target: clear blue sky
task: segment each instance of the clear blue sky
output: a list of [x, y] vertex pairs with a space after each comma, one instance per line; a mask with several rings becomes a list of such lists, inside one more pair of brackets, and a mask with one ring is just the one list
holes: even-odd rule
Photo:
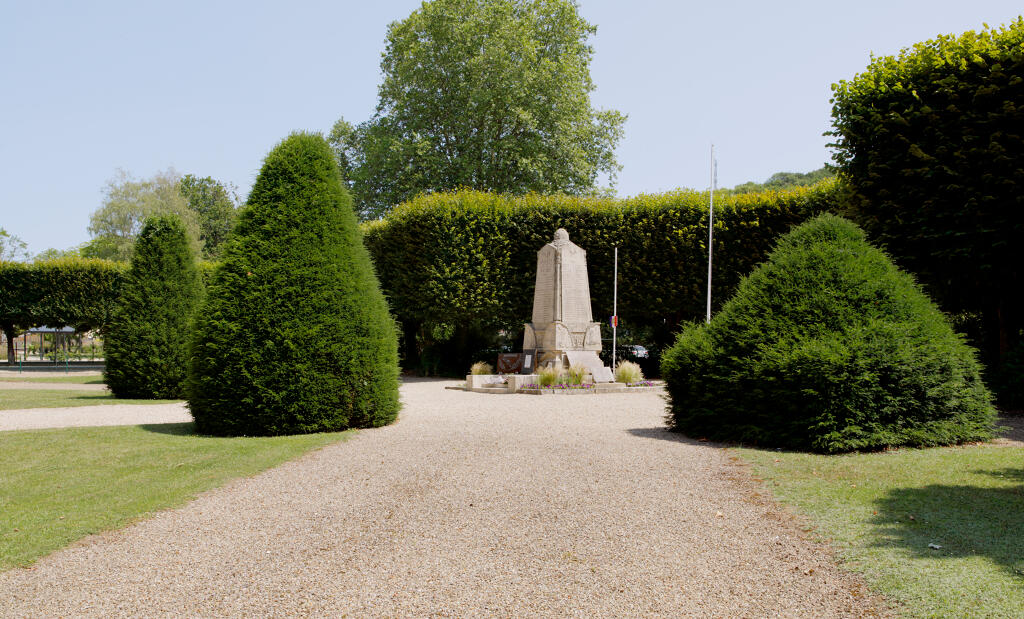
[[[420, 5], [414, 0], [380, 2], [312, 1], [67, 2], [0, 0], [0, 226], [28, 242], [30, 251], [70, 247], [86, 241], [89, 215], [100, 205], [102, 187], [120, 167], [141, 178], [167, 168], [231, 182], [247, 193], [267, 151], [293, 130], [327, 131], [340, 115], [355, 124], [372, 116], [386, 26]], [[620, 196], [682, 187], [707, 188], [709, 144], [717, 145], [720, 187], [765, 179], [776, 171], [811, 171], [831, 158], [822, 133], [830, 129], [830, 84], [863, 70], [872, 52], [882, 56], [934, 36], [1007, 23], [1024, 11], [1018, 0], [865, 0], [858, 2], [680, 2], [580, 0], [582, 15], [597, 26], [592, 74], [598, 88], [592, 97], [598, 107], [617, 109], [630, 115], [617, 156], [624, 167], [616, 185]]]

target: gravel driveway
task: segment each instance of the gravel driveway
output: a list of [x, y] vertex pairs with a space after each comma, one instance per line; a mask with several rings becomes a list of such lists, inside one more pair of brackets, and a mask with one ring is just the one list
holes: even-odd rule
[[490, 395], [445, 390], [443, 381], [414, 381], [402, 385], [404, 407], [398, 424], [358, 433], [357, 437], [204, 495], [181, 509], [166, 511], [126, 529], [95, 536], [39, 561], [33, 568], [0, 572], [0, 614], [7, 616], [576, 616], [580, 617], [655, 616], [868, 616], [887, 612], [854, 577], [839, 571], [821, 548], [804, 539], [794, 521], [771, 503], [726, 450], [662, 431], [663, 401], [658, 393], [563, 396]]

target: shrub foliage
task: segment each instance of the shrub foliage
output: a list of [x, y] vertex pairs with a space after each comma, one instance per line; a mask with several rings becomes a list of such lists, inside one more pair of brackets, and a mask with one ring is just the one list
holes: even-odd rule
[[176, 215], [155, 216], [146, 221], [135, 245], [130, 266], [124, 282], [118, 306], [115, 311], [105, 339], [106, 362], [105, 373], [106, 382], [115, 396], [125, 398], [175, 399], [184, 397], [184, 385], [188, 360], [187, 343], [196, 309], [201, 301], [202, 284], [189, 237], [184, 225]]
[[67, 257], [34, 264], [0, 261], [0, 325], [8, 339], [8, 362], [14, 363], [13, 338], [20, 329], [38, 325], [59, 326], [72, 326], [79, 330], [102, 328], [109, 322], [117, 303], [124, 272], [123, 264], [97, 259]]
[[362, 241], [349, 196], [343, 188], [331, 150], [319, 135], [293, 134], [269, 153], [213, 276], [206, 301], [198, 316], [187, 388], [190, 409], [201, 432], [222, 435], [267, 435], [319, 432], [387, 424], [395, 418], [398, 408], [397, 340], [394, 325]]
[[827, 213], [801, 226], [782, 239], [767, 261], [741, 283], [736, 293], [710, 323], [687, 325], [661, 363], [670, 396], [670, 424], [689, 435], [769, 446], [827, 452], [876, 449], [892, 446], [949, 444], [991, 437], [994, 414], [990, 395], [981, 380], [974, 351], [953, 330], [947, 320], [908, 275], [897, 269], [884, 253], [868, 245], [859, 227]]
[[833, 115], [837, 166], [850, 187], [854, 218], [906, 268], [915, 273], [948, 312], [980, 312], [985, 320], [985, 356], [1004, 359], [1024, 334], [1024, 206], [1024, 19], [1020, 18], [1005, 27], [936, 38], [903, 50], [899, 55], [874, 58], [863, 73], [833, 86]]
[[[425, 195], [396, 208], [386, 219], [366, 225], [366, 241], [380, 274], [382, 285], [403, 328], [405, 368], [460, 373], [491, 344], [487, 337], [501, 328], [509, 331], [512, 346], [521, 346], [522, 325], [531, 316], [537, 252], [559, 227], [569, 230], [573, 242], [586, 249], [593, 311], [599, 321], [612, 313], [613, 247], [619, 246], [619, 301], [620, 327], [650, 334], [646, 342], [655, 353], [670, 343], [679, 323], [703, 315], [706, 280], [707, 193], [684, 191], [622, 199], [540, 196], [511, 197], [470, 191]], [[830, 181], [810, 189], [737, 196], [716, 196], [714, 297], [717, 303], [733, 291], [740, 278], [765, 257], [776, 237], [813, 215], [836, 207], [837, 186]]]

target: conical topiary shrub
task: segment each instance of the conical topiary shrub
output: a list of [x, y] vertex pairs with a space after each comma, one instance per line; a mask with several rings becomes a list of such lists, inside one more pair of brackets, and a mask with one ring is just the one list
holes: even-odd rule
[[991, 438], [995, 416], [990, 395], [980, 378], [974, 351], [954, 332], [945, 317], [905, 272], [900, 272], [884, 253], [870, 246], [856, 225], [832, 215], [821, 215], [784, 236], [766, 262], [742, 281], [735, 295], [708, 325], [688, 325], [663, 358], [662, 371], [670, 396], [669, 425], [689, 435], [768, 446], [827, 452], [876, 449], [904, 445], [939, 445]]
[[175, 399], [184, 397], [188, 360], [188, 343], [191, 331], [191, 322], [201, 300], [202, 286], [195, 259], [185, 227], [176, 214], [148, 218], [136, 242], [133, 257], [122, 288], [119, 301], [105, 334], [105, 381], [115, 396], [123, 398], [154, 398]]
[[269, 153], [210, 283], [207, 299], [197, 319], [188, 384], [188, 404], [199, 432], [220, 435], [271, 435], [319, 432], [384, 425], [395, 419], [399, 405], [396, 330], [362, 239], [347, 191], [342, 186], [332, 151], [319, 135], [293, 134]]

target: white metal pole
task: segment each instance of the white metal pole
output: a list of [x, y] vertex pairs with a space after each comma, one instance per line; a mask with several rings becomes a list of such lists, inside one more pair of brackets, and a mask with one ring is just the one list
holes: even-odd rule
[[612, 368], [613, 376], [615, 371], [616, 365], [617, 330], [617, 260], [618, 256], [617, 245], [614, 249], [613, 286], [613, 317], [612, 321], [613, 335]]
[[714, 159], [714, 147], [712, 143], [711, 148], [711, 177], [709, 187], [709, 230], [708, 253], [707, 299], [706, 312], [706, 322], [710, 324], [711, 316], [711, 293], [712, 271], [712, 254], [713, 232], [713, 207], [715, 166]]

